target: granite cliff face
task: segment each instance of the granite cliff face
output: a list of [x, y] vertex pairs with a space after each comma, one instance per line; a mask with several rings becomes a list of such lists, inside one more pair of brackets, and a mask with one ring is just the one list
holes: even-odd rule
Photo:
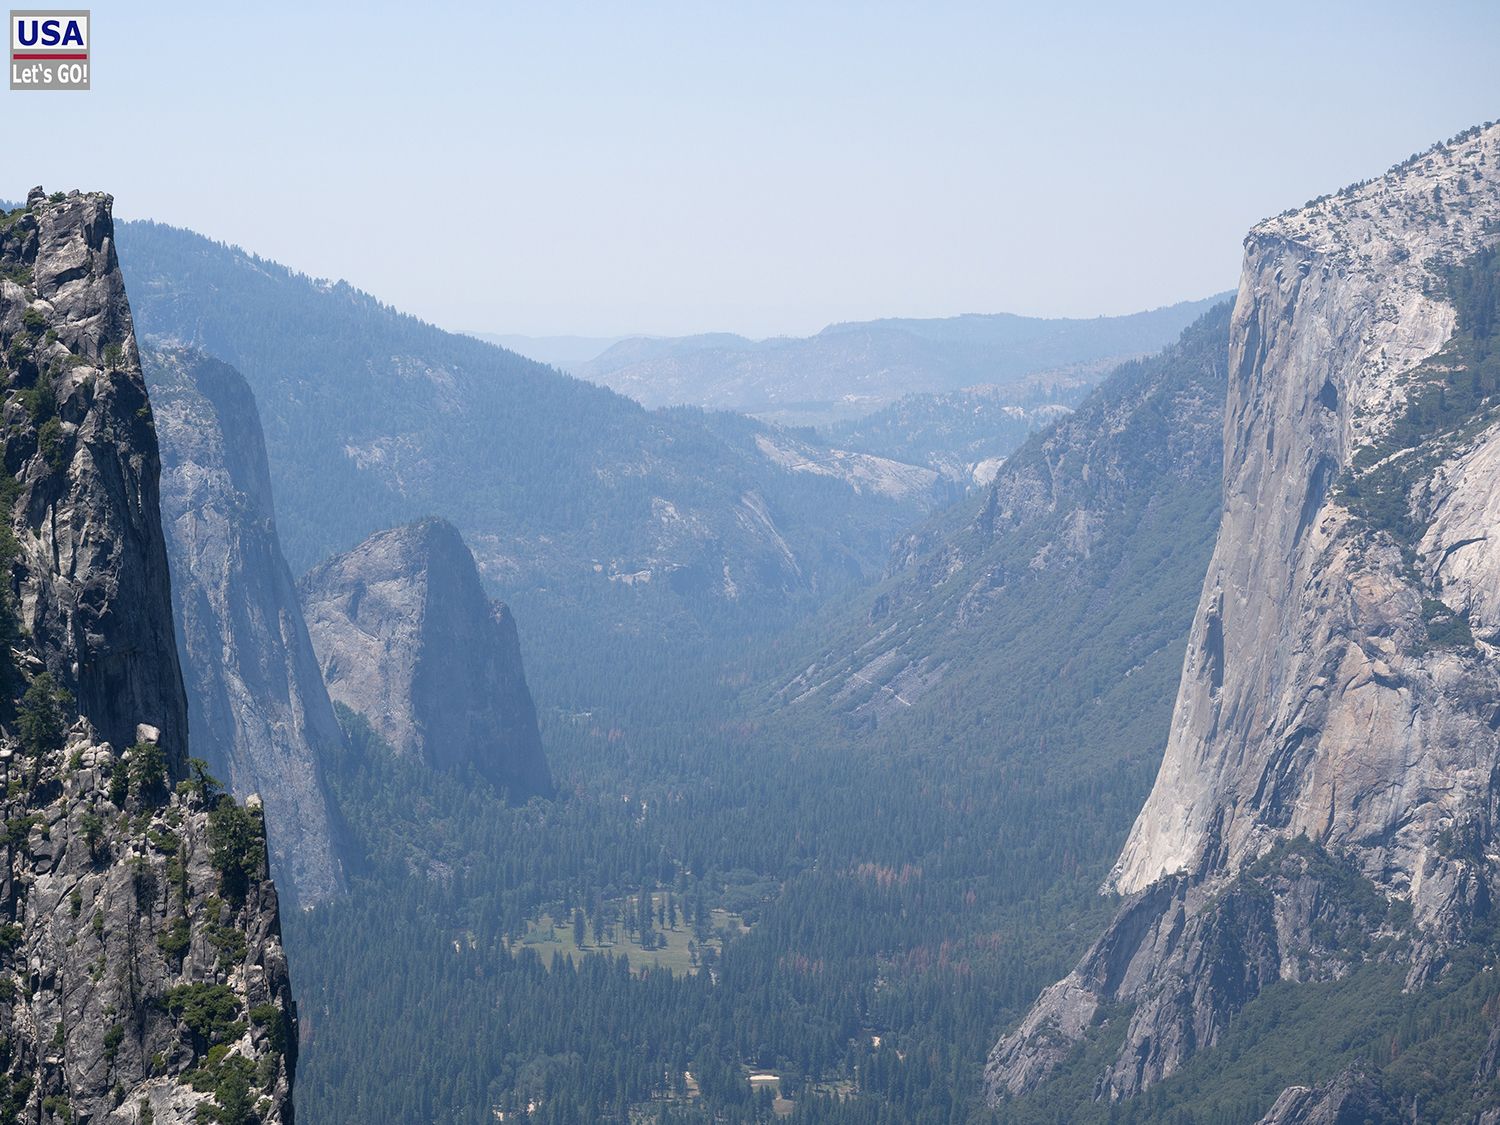
[[1356, 1070], [1344, 1071], [1328, 1083], [1317, 1087], [1292, 1087], [1283, 1092], [1258, 1125], [1394, 1125], [1407, 1120], [1368, 1074]]
[[429, 519], [374, 535], [353, 550], [324, 563], [305, 576], [300, 587], [309, 631], [331, 698], [362, 714], [398, 753], [415, 755], [436, 768], [460, 772], [470, 769], [518, 799], [551, 792], [552, 784], [541, 746], [534, 705], [525, 681], [516, 627], [508, 608], [486, 598], [473, 557], [455, 528], [443, 520]]
[[1441, 968], [1443, 951], [1488, 912], [1496, 890], [1495, 830], [1498, 727], [1500, 545], [1490, 536], [1500, 507], [1500, 441], [1486, 340], [1493, 324], [1489, 247], [1500, 215], [1500, 127], [1487, 126], [1413, 159], [1377, 179], [1263, 223], [1250, 233], [1231, 332], [1223, 518], [1185, 661], [1170, 735], [1158, 779], [1106, 885], [1128, 897], [1116, 921], [1071, 976], [1046, 991], [1020, 1026], [994, 1048], [987, 1075], [992, 1098], [1023, 1094], [1045, 1079], [1105, 1017], [1128, 1020], [1122, 1046], [1096, 1082], [1101, 1097], [1127, 1096], [1170, 1074], [1195, 1052], [1214, 1046], [1235, 1013], [1270, 981], [1335, 979], [1363, 956], [1411, 959], [1413, 986]]
[[157, 445], [114, 245], [109, 196], [45, 194], [36, 189], [25, 207], [0, 217], [0, 369], [5, 377], [3, 587], [0, 603], [0, 771], [4, 778], [4, 861], [0, 868], [0, 1115], [8, 1120], [180, 1124], [204, 1120], [290, 1122], [296, 1032], [274, 890], [267, 875], [259, 807], [242, 808], [219, 794], [187, 761], [187, 712], [173, 637], [167, 561], [159, 519]]
[[257, 410], [247, 383], [232, 368], [196, 351], [146, 349], [142, 357], [162, 449], [162, 517], [172, 571], [174, 608], [186, 678], [191, 749], [240, 797], [258, 793], [265, 803], [274, 871], [280, 884], [306, 906], [343, 890], [343, 874], [335, 824], [320, 764], [344, 739], [325, 689], [298, 602], [294, 579], [282, 556], [276, 532], [269, 474]]
[[17, 594], [21, 619], [49, 673], [71, 692], [104, 741], [128, 746], [140, 721], [162, 729], [164, 742], [179, 754], [185, 745], [184, 703], [171, 623], [165, 548], [158, 517], [156, 445], [133, 339], [129, 307], [116, 262], [108, 206], [97, 199], [53, 204], [33, 195], [29, 212], [12, 214], [6, 232], [7, 273], [4, 283], [8, 367], [15, 390], [4, 410], [9, 429], [7, 468], [22, 485], [13, 511], [34, 533], [22, 536]]
[[[1261, 225], [1250, 236], [1232, 336], [1232, 381], [1223, 524], [1200, 610], [1160, 779], [1114, 869], [1112, 888], [1128, 894], [1173, 871], [1232, 869], [1278, 836], [1304, 833], [1331, 846], [1358, 847], [1368, 874], [1411, 898], [1427, 921], [1453, 903], [1460, 874], [1451, 864], [1426, 864], [1437, 833], [1461, 808], [1476, 811], [1485, 803], [1497, 736], [1455, 696], [1469, 675], [1493, 676], [1488, 658], [1476, 664], [1451, 651], [1426, 652], [1420, 597], [1437, 593], [1470, 607], [1475, 626], [1500, 624], [1494, 607], [1500, 552], [1488, 547], [1483, 508], [1500, 490], [1493, 466], [1500, 434], [1489, 432], [1443, 467], [1424, 506], [1438, 517], [1420, 544], [1367, 533], [1331, 487], [1356, 456], [1388, 433], [1412, 388], [1409, 375], [1454, 335], [1456, 310], [1437, 291], [1437, 271], [1494, 241], [1485, 228], [1500, 215], [1500, 129], [1492, 129], [1352, 193]], [[1417, 582], [1400, 572], [1399, 549], [1415, 546], [1422, 561]]]

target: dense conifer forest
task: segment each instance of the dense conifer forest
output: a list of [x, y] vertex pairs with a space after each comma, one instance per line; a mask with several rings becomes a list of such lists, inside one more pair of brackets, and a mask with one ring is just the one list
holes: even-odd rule
[[1167, 5], [505, 5], [436, 2], [413, 10], [199, 5], [138, 26], [112, 12], [12, 12], [13, 178], [0, 193], [0, 645], [0, 1125], [1500, 1125], [1500, 126], [1493, 114], [1500, 4], [1198, 5], [1189, 17]]
[[[1217, 515], [1214, 464], [1180, 478], [1143, 468], [1123, 490], [1108, 532], [1086, 561], [1029, 573], [1023, 565], [1049, 527], [1001, 541], [993, 550], [1018, 573], [1027, 574], [983, 628], [991, 643], [968, 649], [963, 674], [894, 721], [880, 723], [814, 701], [788, 708], [769, 689], [815, 651], [861, 635], [871, 594], [837, 607], [772, 645], [707, 645], [678, 664], [589, 669], [613, 687], [590, 712], [546, 706], [551, 681], [533, 677], [561, 792], [517, 809], [463, 779], [437, 777], [394, 758], [347, 712], [353, 747], [332, 778], [338, 805], [367, 857], [350, 896], [288, 920], [307, 1038], [298, 1107], [314, 1123], [390, 1119], [484, 1122], [491, 1106], [510, 1113], [532, 1106], [532, 1120], [765, 1120], [938, 1122], [983, 1118], [978, 1069], [997, 1034], [1098, 932], [1109, 906], [1095, 892], [1155, 769], [1187, 628]], [[1107, 410], [1137, 400], [1143, 386], [1192, 387], [1222, 394], [1223, 308], [1165, 360], [1128, 365], [1103, 392]], [[657, 915], [644, 929], [670, 929], [664, 899], [699, 951], [691, 972], [648, 967], [639, 902], [650, 894]], [[582, 919], [584, 942], [535, 941], [537, 919]], [[1156, 441], [1162, 414], [1146, 408], [1122, 440]], [[940, 526], [962, 526], [983, 514], [984, 496], [938, 518]], [[703, 921], [732, 914], [746, 931], [714, 935]], [[936, 631], [927, 643], [975, 646], [961, 631]], [[1121, 608], [1106, 619], [1096, 613], [1106, 593]], [[1142, 536], [1162, 539], [1154, 552], [1137, 551]], [[616, 939], [601, 949], [599, 923]]]
[[[1096, 937], [1113, 906], [1096, 891], [1152, 779], [1218, 514], [1216, 457], [1189, 471], [1165, 451], [1183, 404], [1222, 394], [1228, 306], [1216, 309], [1161, 358], [1125, 365], [1081, 409], [1072, 434], [1110, 432], [1089, 415], [1132, 421], [1078, 453], [1094, 470], [1056, 488], [1107, 519], [1086, 557], [1045, 569], [1027, 566], [1072, 512], [1064, 505], [1003, 535], [980, 534], [988, 498], [979, 495], [932, 520], [933, 542], [969, 542], [986, 568], [1020, 576], [978, 624], [959, 625], [966, 579], [940, 583], [908, 610], [923, 651], [960, 671], [914, 706], [878, 720], [839, 692], [789, 707], [779, 689], [799, 670], [871, 635], [872, 591], [847, 600], [789, 633], [751, 645], [709, 637], [670, 661], [643, 660], [623, 669], [584, 659], [573, 676], [534, 676], [560, 797], [516, 807], [471, 779], [439, 776], [393, 756], [356, 714], [343, 712], [351, 744], [330, 775], [336, 801], [365, 859], [348, 896], [286, 920], [305, 1030], [298, 1110], [315, 1125], [372, 1120], [483, 1122], [768, 1121], [869, 1125], [964, 1122], [1253, 1124], [1282, 1089], [1366, 1060], [1440, 1104], [1438, 1059], [1472, 1067], [1495, 989], [1479, 958], [1431, 991], [1406, 997], [1390, 968], [1372, 964], [1335, 985], [1271, 990], [1235, 1020], [1228, 1049], [1205, 1054], [1143, 1098], [1117, 1106], [1094, 1101], [1083, 1078], [1112, 1041], [1106, 1033], [1033, 1099], [986, 1109], [979, 1074], [990, 1045]], [[1011, 460], [1010, 474], [1079, 463], [1057, 453], [1062, 431], [1042, 431]], [[594, 706], [556, 705], [591, 689]], [[1097, 472], [1105, 464], [1129, 465], [1123, 478]], [[1307, 1050], [1334, 1035], [1337, 1050]]]

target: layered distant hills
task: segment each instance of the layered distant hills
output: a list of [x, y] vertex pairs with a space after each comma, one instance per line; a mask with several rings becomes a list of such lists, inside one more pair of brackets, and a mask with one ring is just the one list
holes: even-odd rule
[[[1085, 319], [1048, 319], [1005, 314], [974, 314], [941, 319], [896, 318], [831, 325], [815, 335], [754, 340], [726, 333], [669, 338], [636, 337], [619, 340], [588, 361], [564, 363], [567, 370], [652, 406], [689, 405], [743, 412], [792, 424], [825, 424], [864, 415], [911, 394], [944, 393], [975, 385], [1004, 386], [1044, 373], [1090, 374], [1095, 382], [1118, 362], [1158, 351], [1221, 296], [1131, 315]], [[537, 355], [551, 342], [534, 341], [530, 345]]]

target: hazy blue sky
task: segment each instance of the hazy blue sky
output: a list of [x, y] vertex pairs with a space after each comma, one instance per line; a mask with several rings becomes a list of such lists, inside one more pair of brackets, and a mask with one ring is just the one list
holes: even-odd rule
[[0, 196], [18, 197], [32, 184], [112, 190], [121, 217], [154, 217], [236, 243], [318, 276], [342, 277], [444, 327], [527, 333], [806, 332], [834, 320], [1002, 311], [1061, 316], [1122, 312], [1207, 294], [1234, 284], [1243, 232], [1259, 218], [1364, 176], [1500, 111], [1500, 3], [1473, 2], [972, 4], [693, 3], [125, 4], [93, 3], [93, 91], [82, 94], [4, 92]]

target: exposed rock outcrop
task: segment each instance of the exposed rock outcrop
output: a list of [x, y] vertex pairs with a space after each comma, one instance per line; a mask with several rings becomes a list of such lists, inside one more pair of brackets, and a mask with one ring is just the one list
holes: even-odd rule
[[343, 735], [325, 689], [298, 602], [294, 579], [283, 557], [277, 537], [266, 456], [254, 399], [244, 379], [229, 366], [193, 350], [144, 348], [142, 358], [153, 405], [162, 458], [162, 517], [172, 572], [175, 615], [186, 681], [191, 749], [242, 798], [256, 792], [264, 801], [277, 884], [308, 906], [344, 887], [339, 837], [320, 763], [342, 743]]
[[354, 549], [315, 568], [300, 583], [308, 629], [331, 697], [363, 715], [398, 753], [415, 755], [439, 770], [472, 771], [519, 799], [551, 792], [552, 784], [541, 746], [534, 705], [525, 681], [515, 623], [507, 607], [486, 598], [473, 558], [456, 529], [444, 520], [430, 519], [375, 534]]
[[12, 394], [6, 404], [7, 470], [21, 481], [14, 519], [32, 530], [22, 535], [17, 590], [21, 619], [49, 673], [73, 695], [102, 738], [119, 747], [131, 744], [138, 722], [157, 726], [170, 753], [181, 754], [186, 746], [185, 707], [171, 622], [168, 570], [159, 519], [156, 442], [132, 333], [129, 305], [115, 258], [109, 206], [96, 197], [53, 204], [33, 193], [30, 210], [12, 213], [4, 230], [7, 267], [0, 289]]
[[[1125, 1046], [1101, 1076], [1094, 1076], [1097, 1090], [1110, 1097], [1131, 1096], [1220, 1041], [1235, 1015], [1273, 981], [1327, 980], [1343, 975], [1351, 963], [1351, 953], [1388, 924], [1389, 903], [1356, 872], [1303, 839], [1286, 842], [1244, 869], [1228, 886], [1208, 885], [1180, 875], [1160, 880], [1129, 902], [1075, 971], [1046, 991], [1017, 1030], [994, 1049], [987, 1074], [994, 1091], [1025, 1092], [1067, 1059], [1081, 1039], [1104, 1018], [1126, 1019]], [[1108, 1006], [1129, 1005], [1123, 1017]]]
[[1272, 1108], [1260, 1121], [1258, 1125], [1396, 1125], [1405, 1119], [1371, 1076], [1362, 1070], [1345, 1070], [1328, 1083], [1317, 1087], [1292, 1087], [1283, 1092]]
[[[1488, 906], [1497, 888], [1494, 849], [1498, 651], [1482, 637], [1495, 626], [1500, 550], [1486, 532], [1500, 484], [1500, 426], [1481, 392], [1480, 345], [1449, 353], [1461, 334], [1481, 331], [1460, 317], [1453, 272], [1492, 243], [1500, 210], [1500, 127], [1489, 125], [1415, 158], [1381, 178], [1261, 224], [1249, 236], [1232, 326], [1223, 519], [1195, 621], [1160, 775], [1107, 883], [1129, 897], [1112, 927], [1068, 979], [1046, 991], [1019, 1028], [995, 1047], [987, 1075], [992, 1097], [1024, 1094], [1048, 1075], [1107, 1005], [1133, 1006], [1125, 1042], [1099, 1082], [1107, 1096], [1132, 1093], [1173, 1072], [1269, 979], [1330, 979], [1344, 971], [1349, 960], [1286, 959], [1286, 949], [1318, 949], [1323, 926], [1343, 919], [1365, 938], [1342, 943], [1355, 958], [1388, 923], [1381, 909], [1351, 915], [1350, 887], [1371, 887], [1381, 899], [1410, 903], [1414, 924], [1403, 935], [1415, 985]], [[1299, 880], [1270, 887], [1270, 926], [1238, 922], [1229, 892], [1270, 850], [1297, 838], [1356, 877], [1307, 903]], [[1476, 395], [1473, 414], [1446, 422], [1455, 409]], [[1229, 945], [1211, 939], [1227, 925], [1239, 935]], [[1240, 981], [1236, 997], [1208, 984]]]
[[187, 712], [173, 637], [168, 571], [158, 512], [158, 448], [114, 248], [109, 196], [45, 194], [37, 189], [25, 208], [0, 216], [0, 361], [5, 381], [3, 502], [0, 614], [0, 779], [5, 830], [0, 882], [0, 1115], [8, 1120], [183, 1125], [252, 1109], [271, 1125], [290, 1123], [296, 1032], [274, 888], [267, 876], [259, 806], [241, 808], [191, 771], [187, 759]]

